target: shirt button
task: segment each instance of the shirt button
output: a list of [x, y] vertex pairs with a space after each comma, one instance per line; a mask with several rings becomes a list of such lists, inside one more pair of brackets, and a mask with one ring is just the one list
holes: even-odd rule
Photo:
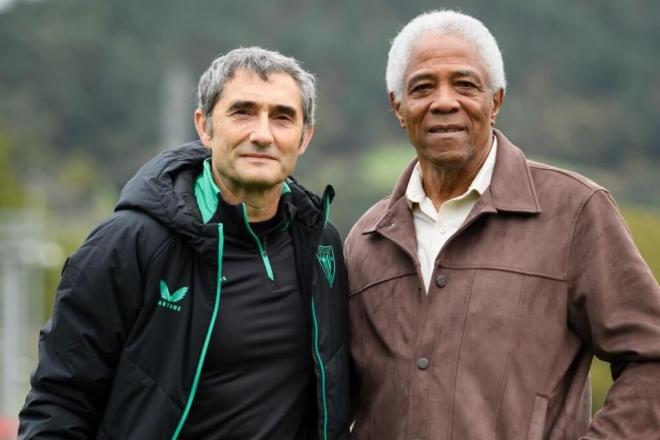
[[439, 230], [441, 234], [445, 234], [447, 231], [447, 229], [443, 227], [441, 228], [439, 229], [441, 230]]
[[447, 277], [444, 275], [438, 275], [436, 278], [435, 282], [437, 286], [441, 288], [445, 286], [447, 283]]
[[417, 365], [419, 369], [423, 370], [427, 369], [430, 363], [429, 359], [425, 357], [419, 357], [417, 361]]

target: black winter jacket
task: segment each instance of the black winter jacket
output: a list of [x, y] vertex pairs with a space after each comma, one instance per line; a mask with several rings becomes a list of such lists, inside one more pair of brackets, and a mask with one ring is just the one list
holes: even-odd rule
[[[124, 187], [115, 214], [94, 230], [82, 246], [67, 261], [57, 293], [53, 317], [40, 332], [39, 363], [31, 379], [32, 388], [20, 413], [19, 438], [24, 439], [60, 438], [75, 439], [156, 439], [177, 438], [193, 401], [213, 326], [222, 316], [221, 297], [223, 225], [202, 222], [192, 187], [210, 151], [195, 142], [165, 152], [148, 162]], [[291, 230], [301, 291], [307, 294], [312, 345], [310, 349], [317, 381], [319, 440], [348, 438], [349, 394], [346, 300], [346, 276], [340, 239], [336, 231], [327, 221], [329, 204], [333, 196], [332, 188], [328, 187], [321, 198], [308, 192], [292, 179], [288, 179], [294, 213]], [[161, 281], [173, 289], [168, 295], [162, 295]]]

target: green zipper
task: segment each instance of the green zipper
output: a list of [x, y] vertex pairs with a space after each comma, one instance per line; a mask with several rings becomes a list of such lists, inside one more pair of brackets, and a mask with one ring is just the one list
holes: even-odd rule
[[258, 237], [253, 231], [250, 226], [245, 203], [242, 203], [243, 215], [244, 222], [247, 230], [255, 242], [257, 246], [265, 268], [266, 269], [267, 277], [272, 281], [274, 281], [274, 274], [267, 254], [261, 242]]
[[[328, 415], [326, 389], [326, 383], [325, 370], [319, 347], [319, 338], [318, 323], [314, 298], [312, 295], [311, 300], [311, 307], [314, 329], [314, 349], [318, 362], [321, 378], [322, 405], [323, 409], [323, 435], [322, 440], [327, 440], [328, 436]], [[330, 203], [329, 197], [326, 190], [324, 192], [324, 220], [323, 229], [325, 229], [329, 221]]]
[[330, 211], [330, 198], [326, 191], [324, 194], [324, 223], [323, 228], [325, 229], [329, 221]]
[[222, 262], [224, 241], [223, 226], [220, 222], [218, 225], [218, 256], [217, 283], [214, 310], [213, 311], [197, 366], [196, 371], [191, 389], [185, 408], [171, 440], [176, 440], [180, 434], [191, 408], [196, 393], [200, 378], [204, 361], [208, 348], [213, 330], [218, 314], [221, 296], [222, 274]]
[[327, 440], [328, 436], [327, 430], [328, 422], [327, 400], [326, 393], [326, 385], [325, 370], [319, 348], [319, 340], [318, 323], [316, 314], [314, 298], [312, 296], [311, 301], [311, 307], [314, 329], [314, 349], [317, 358], [321, 376], [321, 386], [323, 410], [323, 440]]

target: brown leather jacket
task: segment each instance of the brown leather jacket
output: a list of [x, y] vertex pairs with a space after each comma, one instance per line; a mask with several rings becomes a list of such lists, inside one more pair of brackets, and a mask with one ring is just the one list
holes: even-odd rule
[[[391, 196], [377, 203], [356, 223], [346, 241], [345, 252], [349, 270], [351, 350], [356, 367], [358, 399], [353, 439], [449, 439], [458, 440], [493, 439], [660, 439], [660, 287], [636, 248], [607, 190], [579, 175], [530, 161], [498, 131], [499, 144], [492, 182], [463, 224], [438, 255], [428, 296], [423, 292], [412, 219], [404, 194], [414, 163], [406, 167]], [[611, 363], [615, 381], [603, 409], [591, 421], [591, 392], [588, 373], [593, 354]]]

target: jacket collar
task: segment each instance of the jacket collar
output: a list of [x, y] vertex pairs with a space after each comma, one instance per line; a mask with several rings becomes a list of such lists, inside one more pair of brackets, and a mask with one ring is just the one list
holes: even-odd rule
[[514, 145], [498, 130], [494, 130], [499, 144], [503, 146], [498, 152], [492, 181], [490, 187], [490, 193], [494, 207], [497, 211], [536, 214], [541, 213], [541, 208], [526, 157], [522, 151]]
[[[536, 214], [541, 212], [540, 206], [527, 160], [523, 152], [509, 141], [500, 130], [494, 130], [498, 145], [495, 166], [490, 186], [481, 197], [466, 220], [467, 221], [474, 217], [483, 213], [511, 212], [529, 214]], [[364, 235], [377, 231], [387, 236], [393, 234], [398, 230], [413, 230], [413, 220], [406, 202], [405, 193], [409, 180], [417, 161], [415, 158], [403, 171], [395, 186], [385, 212], [382, 216], [364, 230]], [[409, 238], [414, 241], [414, 235]]]

